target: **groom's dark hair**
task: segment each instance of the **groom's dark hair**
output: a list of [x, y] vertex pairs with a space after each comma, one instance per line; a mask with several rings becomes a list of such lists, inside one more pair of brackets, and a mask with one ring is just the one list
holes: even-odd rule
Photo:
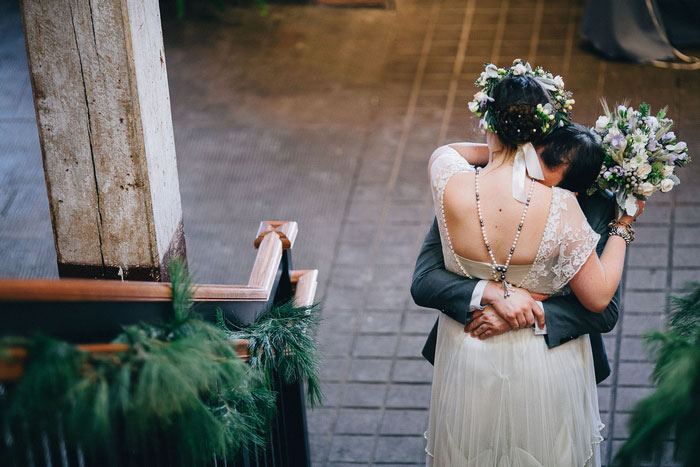
[[568, 167], [561, 182], [558, 186], [574, 192], [585, 192], [594, 182], [599, 175], [605, 154], [603, 149], [589, 129], [580, 124], [572, 123], [572, 124], [559, 128], [544, 137], [540, 144], [544, 148], [540, 156], [544, 164], [550, 169], [554, 169], [566, 163]]

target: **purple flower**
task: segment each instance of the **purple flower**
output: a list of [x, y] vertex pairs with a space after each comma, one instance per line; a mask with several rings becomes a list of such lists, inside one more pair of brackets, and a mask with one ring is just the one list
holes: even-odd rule
[[622, 144], [624, 142], [626, 143], [625, 137], [623, 135], [619, 134], [614, 136], [611, 140], [611, 144], [613, 148], [618, 149], [623, 149], [627, 146]]
[[673, 131], [672, 131], [665, 133], [662, 137], [662, 142], [666, 142], [676, 138], [674, 137], [676, 137]]
[[650, 151], [656, 151], [658, 148], [657, 141], [654, 139], [650, 139], [649, 144], [648, 142], [647, 149]]

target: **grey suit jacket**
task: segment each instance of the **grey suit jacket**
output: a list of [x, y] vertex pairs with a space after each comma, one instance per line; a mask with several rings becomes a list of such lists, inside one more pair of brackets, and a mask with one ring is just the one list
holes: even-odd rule
[[[436, 219], [426, 236], [416, 263], [411, 288], [411, 293], [416, 305], [437, 309], [464, 325], [470, 318], [469, 306], [473, 290], [478, 280], [466, 278], [445, 269], [439, 232]], [[551, 298], [543, 302], [548, 333], [545, 337], [548, 347], [553, 348], [581, 335], [589, 334], [591, 343], [597, 383], [599, 383], [610, 375], [610, 368], [601, 334], [612, 330], [618, 319], [621, 287], [618, 287], [617, 292], [608, 306], [602, 313], [593, 313], [584, 308], [573, 294]], [[597, 193], [592, 196], [579, 195], [578, 200], [592, 228], [602, 236], [596, 248], [600, 255], [607, 240], [607, 225], [614, 216], [614, 201]], [[423, 356], [432, 364], [434, 360], [437, 332], [436, 321], [423, 349]], [[480, 238], [474, 240], [481, 242]]]

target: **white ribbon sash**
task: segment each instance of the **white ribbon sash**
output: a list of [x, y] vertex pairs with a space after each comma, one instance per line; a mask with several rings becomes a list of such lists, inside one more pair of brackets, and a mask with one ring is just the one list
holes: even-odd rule
[[533, 145], [529, 143], [518, 146], [514, 162], [512, 176], [512, 197], [524, 204], [527, 199], [527, 194], [525, 188], [525, 179], [526, 174], [531, 178], [539, 180], [544, 180], [544, 176], [541, 167], [538, 156]]

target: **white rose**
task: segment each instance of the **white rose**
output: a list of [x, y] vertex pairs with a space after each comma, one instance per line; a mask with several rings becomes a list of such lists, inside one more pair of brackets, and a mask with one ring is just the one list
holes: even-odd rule
[[474, 113], [478, 112], [480, 107], [480, 105], [478, 101], [471, 101], [468, 105], [469, 110]]
[[596, 129], [601, 131], [606, 129], [606, 128], [610, 121], [609, 117], [605, 116], [600, 116], [597, 120], [595, 124]]
[[660, 188], [662, 192], [667, 192], [671, 190], [674, 186], [675, 185], [673, 181], [673, 180], [667, 178], [661, 181]]
[[558, 75], [553, 78], [554, 83], [557, 88], [562, 89], [565, 87], [565, 84], [562, 77]]
[[635, 172], [635, 173], [639, 178], [644, 179], [649, 175], [652, 169], [651, 165], [647, 163], [643, 163], [643, 164], [639, 166]]
[[486, 76], [489, 78], [496, 78], [500, 75], [498, 75], [498, 70], [496, 66], [492, 64], [488, 64], [485, 69]]
[[652, 184], [648, 182], [644, 182], [640, 187], [641, 194], [646, 197], [650, 196], [652, 194], [656, 191], [656, 187]]
[[662, 169], [662, 173], [665, 178], [670, 176], [674, 171], [674, 166], [672, 165], [665, 165]]
[[519, 63], [513, 67], [513, 74], [516, 75], [522, 75], [526, 73], [527, 73], [527, 68], [521, 63]]

